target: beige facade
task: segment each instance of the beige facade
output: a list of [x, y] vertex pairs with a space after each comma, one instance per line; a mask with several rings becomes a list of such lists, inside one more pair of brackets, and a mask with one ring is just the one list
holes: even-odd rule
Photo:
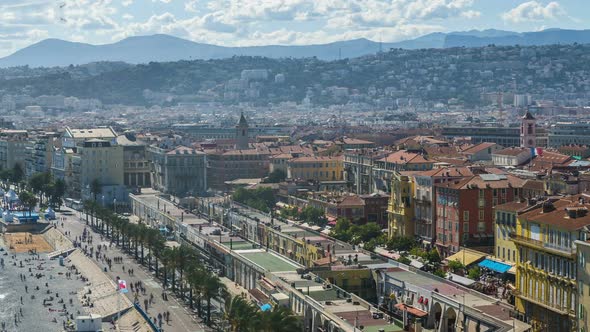
[[588, 332], [590, 327], [590, 243], [586, 241], [575, 241], [575, 245], [577, 249], [577, 273], [578, 291], [577, 300], [578, 308], [577, 312], [578, 324], [578, 332]]
[[16, 164], [20, 165], [24, 173], [27, 154], [27, 146], [33, 146], [28, 141], [28, 133], [24, 130], [5, 130], [0, 133], [0, 168], [5, 169], [12, 169]]
[[[79, 169], [80, 186], [87, 193], [90, 185], [95, 179], [100, 183], [104, 190], [108, 187], [116, 187], [124, 185], [123, 158], [123, 146], [111, 145], [108, 141], [96, 139], [91, 139], [78, 146], [78, 154], [80, 158]], [[108, 194], [108, 197], [115, 195], [104, 191], [101, 195]]]

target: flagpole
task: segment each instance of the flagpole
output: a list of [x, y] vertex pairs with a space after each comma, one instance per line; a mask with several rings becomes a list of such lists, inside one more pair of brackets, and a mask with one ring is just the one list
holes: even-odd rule
[[118, 295], [118, 299], [117, 303], [118, 307], [117, 316], [117, 323], [116, 321], [117, 330], [121, 330], [119, 328], [120, 317], [121, 309], [120, 310], [121, 304], [121, 297], [122, 293], [121, 293], [118, 291], [117, 290]]

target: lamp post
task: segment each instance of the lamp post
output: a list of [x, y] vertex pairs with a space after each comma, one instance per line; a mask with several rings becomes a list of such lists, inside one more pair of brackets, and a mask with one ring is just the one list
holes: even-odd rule
[[115, 197], [113, 200], [113, 207], [115, 215], [116, 215], [117, 211], [116, 213], [116, 203], [117, 201]]

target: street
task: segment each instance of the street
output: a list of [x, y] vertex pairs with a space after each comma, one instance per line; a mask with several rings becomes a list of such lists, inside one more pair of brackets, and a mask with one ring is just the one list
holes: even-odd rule
[[[146, 299], [149, 303], [150, 295], [153, 295], [153, 301], [148, 307], [147, 314], [154, 319], [160, 314], [164, 315], [168, 311], [171, 319], [167, 322], [164, 320], [162, 327], [163, 331], [168, 332], [186, 332], [205, 331], [204, 327], [196, 321], [196, 314], [191, 314], [188, 309], [181, 303], [169, 292], [167, 292], [168, 300], [164, 301], [162, 298], [163, 289], [158, 280], [155, 279], [155, 272], [148, 272], [146, 267], [142, 266], [126, 253], [123, 252], [113, 244], [109, 247], [110, 242], [107, 238], [101, 239], [101, 235], [93, 231], [90, 227], [86, 226], [85, 221], [80, 219], [80, 213], [76, 211], [64, 208], [61, 212], [57, 213], [58, 229], [68, 237], [71, 240], [79, 239], [85, 228], [93, 238], [92, 245], [95, 247], [99, 245], [106, 245], [107, 250], [104, 252], [108, 258], [121, 257], [122, 261], [113, 262], [111, 271], [108, 267], [102, 260], [98, 261], [93, 256], [93, 260], [103, 269], [107, 266], [107, 274], [114, 280], [118, 277], [127, 281], [128, 285], [134, 284], [139, 281], [141, 282], [146, 291], [144, 296], [141, 291], [138, 300], [143, 309]], [[126, 296], [133, 302], [135, 293], [129, 292]], [[131, 277], [129, 270], [134, 270]]]

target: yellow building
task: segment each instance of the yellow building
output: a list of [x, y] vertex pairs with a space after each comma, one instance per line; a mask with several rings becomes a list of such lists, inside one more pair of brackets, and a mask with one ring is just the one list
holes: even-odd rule
[[575, 243], [577, 251], [577, 272], [578, 290], [577, 297], [578, 309], [576, 313], [578, 320], [578, 332], [588, 332], [590, 328], [590, 242], [577, 240]]
[[414, 182], [410, 172], [405, 172], [394, 172], [392, 179], [391, 193], [387, 211], [389, 220], [389, 237], [396, 237], [400, 236], [409, 237], [414, 237], [414, 202], [412, 197], [414, 189]]
[[582, 195], [577, 195], [559, 199], [550, 199], [525, 209], [517, 218], [516, 233], [510, 235], [515, 244], [518, 256], [516, 276], [515, 307], [519, 314], [529, 321], [535, 331], [578, 331], [576, 315], [576, 303], [578, 288], [576, 278], [577, 256], [574, 241], [580, 239], [585, 241], [587, 229], [590, 224], [590, 216], [588, 212], [590, 196]]
[[527, 207], [527, 202], [511, 202], [503, 204], [494, 207], [494, 221], [495, 237], [494, 235], [495, 244], [494, 248], [496, 258], [511, 263], [516, 263], [517, 259], [516, 251], [517, 249], [514, 243], [510, 238], [510, 234], [516, 233], [516, 228], [518, 213]]
[[357, 265], [347, 266], [341, 266], [341, 265], [334, 268], [329, 268], [315, 269], [313, 272], [321, 278], [330, 282], [330, 283], [371, 302], [377, 302], [377, 298], [376, 283], [373, 277], [373, 271], [371, 269], [364, 267], [359, 268]]
[[313, 262], [324, 257], [324, 252], [323, 247], [316, 246], [316, 242], [312, 242], [305, 238], [306, 235], [312, 235], [306, 233], [306, 231], [292, 227], [285, 226], [280, 229], [276, 229], [268, 225], [260, 224], [259, 227], [259, 233], [261, 237], [261, 242], [267, 245], [273, 250], [305, 266], [310, 267], [314, 266]]
[[341, 181], [343, 178], [343, 157], [334, 157], [318, 156], [316, 157], [304, 157], [294, 158], [288, 161], [288, 177], [294, 179], [322, 181]]

